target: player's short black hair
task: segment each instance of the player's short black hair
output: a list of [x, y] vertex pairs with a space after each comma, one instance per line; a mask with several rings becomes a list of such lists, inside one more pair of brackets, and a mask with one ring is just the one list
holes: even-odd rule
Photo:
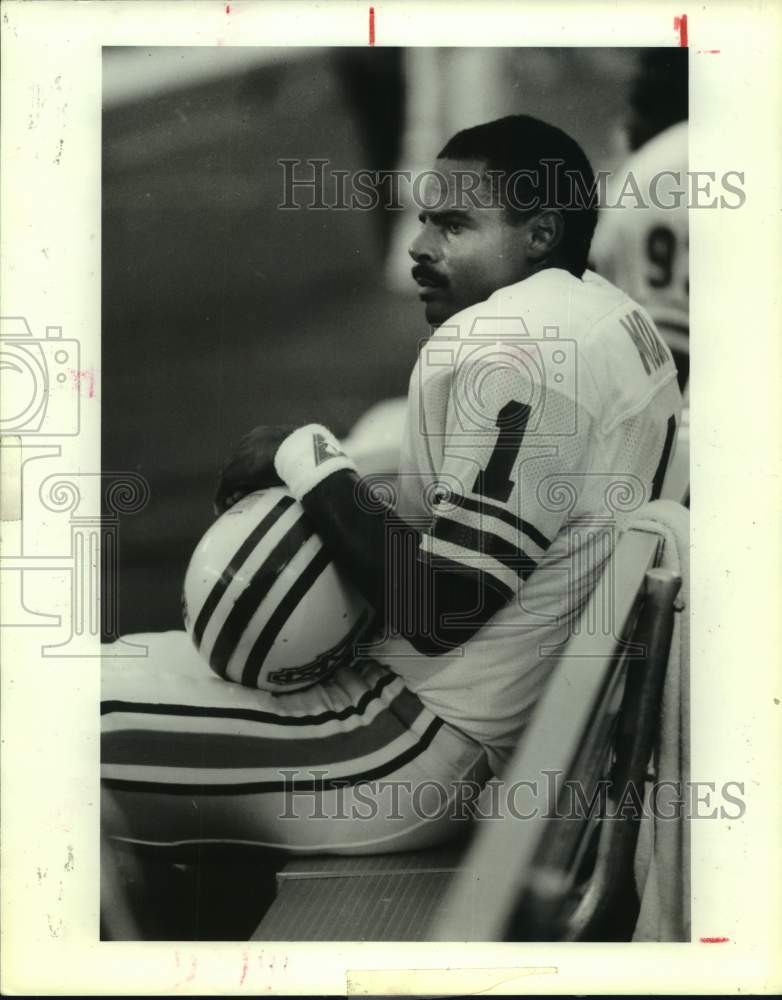
[[561, 247], [568, 269], [579, 278], [584, 272], [597, 219], [597, 193], [592, 166], [580, 145], [562, 130], [534, 117], [519, 114], [509, 116], [462, 130], [452, 137], [441, 150], [438, 158], [484, 161], [495, 185], [502, 182], [500, 178], [521, 178], [524, 195], [516, 180], [505, 186], [502, 201], [510, 215], [519, 218], [529, 217], [531, 210], [522, 206], [534, 203], [538, 209], [554, 206], [563, 210], [565, 230]]

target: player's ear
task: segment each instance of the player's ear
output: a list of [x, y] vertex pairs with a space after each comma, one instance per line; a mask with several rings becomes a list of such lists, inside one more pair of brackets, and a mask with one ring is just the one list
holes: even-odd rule
[[564, 236], [564, 220], [561, 212], [557, 209], [544, 209], [529, 220], [527, 231], [527, 257], [534, 261], [539, 261], [550, 257], [560, 245]]

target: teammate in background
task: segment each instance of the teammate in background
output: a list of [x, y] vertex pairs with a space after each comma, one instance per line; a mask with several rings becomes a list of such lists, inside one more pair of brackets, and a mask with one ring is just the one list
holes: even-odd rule
[[[591, 255], [596, 270], [646, 308], [671, 349], [677, 366], [680, 387], [685, 394], [689, 376], [689, 274], [687, 184], [688, 158], [688, 53], [686, 49], [649, 49], [643, 54], [631, 93], [631, 115], [627, 129], [632, 155], [615, 175], [607, 199], [609, 206], [615, 205], [619, 191], [630, 192], [621, 207], [607, 207], [601, 212]], [[648, 203], [650, 188], [655, 191], [658, 204], [641, 207], [632, 200], [636, 186]], [[637, 184], [629, 188], [627, 178], [632, 174]]]
[[451, 837], [459, 828], [451, 804], [466, 781], [476, 786], [502, 769], [526, 725], [560, 651], [610, 552], [616, 530], [644, 501], [658, 497], [676, 435], [681, 402], [673, 359], [644, 308], [585, 268], [597, 212], [571, 196], [573, 177], [582, 191], [594, 183], [591, 167], [579, 145], [558, 129], [527, 116], [512, 116], [459, 132], [445, 145], [428, 180], [419, 233], [409, 250], [431, 332], [411, 376], [397, 500], [391, 506], [371, 497], [353, 462], [327, 428], [312, 424], [290, 432], [259, 426], [246, 437], [223, 475], [217, 498], [221, 510], [252, 490], [283, 483], [301, 503], [325, 545], [376, 610], [378, 629], [369, 655], [344, 664], [326, 681], [294, 693], [277, 696], [222, 681], [202, 663], [182, 632], [162, 639], [147, 665], [104, 670], [103, 778], [117, 815], [105, 820], [110, 836], [148, 843], [246, 842], [303, 851], [380, 852], [425, 846]]

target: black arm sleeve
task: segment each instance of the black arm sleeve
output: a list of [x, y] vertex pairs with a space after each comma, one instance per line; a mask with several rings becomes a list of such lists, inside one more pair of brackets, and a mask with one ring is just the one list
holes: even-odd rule
[[358, 477], [353, 471], [341, 470], [325, 478], [304, 497], [302, 503], [334, 561], [372, 605], [380, 622], [391, 632], [403, 635], [422, 655], [435, 656], [462, 645], [476, 633], [508, 600], [492, 582], [492, 577], [476, 568], [449, 566], [445, 569], [420, 554], [421, 533], [398, 518], [389, 508], [371, 511], [357, 500]]

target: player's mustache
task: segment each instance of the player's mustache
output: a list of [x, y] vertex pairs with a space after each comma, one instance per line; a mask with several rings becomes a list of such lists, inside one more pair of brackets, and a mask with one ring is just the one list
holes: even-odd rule
[[447, 287], [448, 281], [446, 277], [429, 268], [419, 264], [413, 267], [411, 272], [414, 280], [418, 282], [424, 282], [437, 287]]

